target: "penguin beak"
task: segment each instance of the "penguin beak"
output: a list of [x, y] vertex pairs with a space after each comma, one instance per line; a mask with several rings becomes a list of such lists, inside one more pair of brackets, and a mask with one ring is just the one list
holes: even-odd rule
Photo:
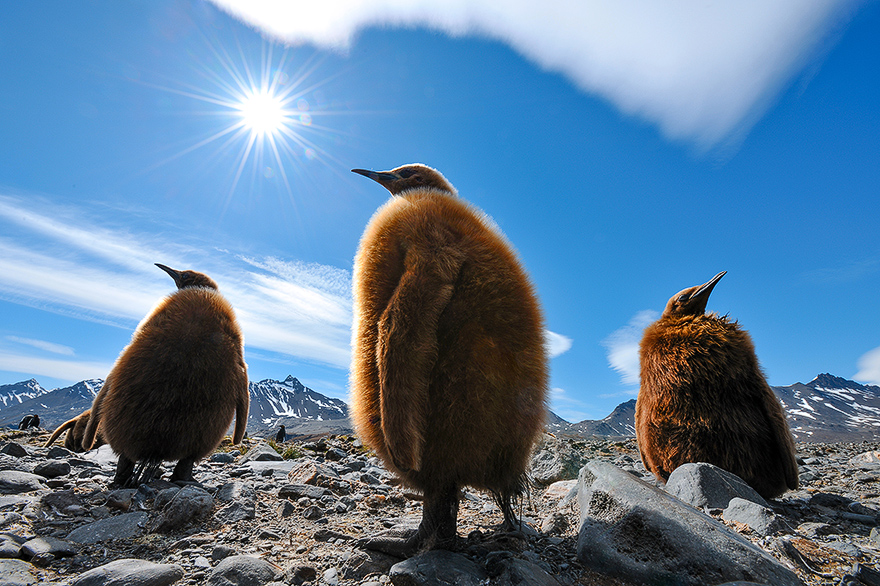
[[703, 297], [707, 300], [715, 286], [726, 273], [726, 271], [722, 271], [714, 276], [714, 277], [704, 284], [690, 296], [691, 300], [698, 298]]
[[390, 191], [391, 191], [390, 187], [393, 182], [402, 178], [398, 174], [390, 172], [379, 172], [362, 169], [352, 169], [351, 171], [369, 178], [377, 182]]
[[165, 265], [158, 263], [153, 263], [158, 267], [164, 271], [171, 276], [175, 283], [180, 289], [180, 273], [177, 271]]

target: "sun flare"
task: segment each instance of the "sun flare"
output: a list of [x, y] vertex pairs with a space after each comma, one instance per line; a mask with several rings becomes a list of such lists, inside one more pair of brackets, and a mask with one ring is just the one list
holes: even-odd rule
[[254, 133], [261, 135], [277, 134], [285, 124], [287, 116], [282, 99], [268, 91], [261, 91], [257, 92], [250, 92], [242, 101], [239, 108], [244, 126]]

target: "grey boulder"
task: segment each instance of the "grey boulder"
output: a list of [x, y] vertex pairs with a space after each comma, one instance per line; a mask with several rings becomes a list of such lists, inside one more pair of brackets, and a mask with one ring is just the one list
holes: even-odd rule
[[609, 463], [595, 460], [588, 463], [579, 473], [578, 498], [580, 509], [577, 554], [580, 561], [591, 569], [647, 584], [674, 584], [700, 586], [740, 580], [748, 580], [783, 586], [803, 586], [801, 580], [792, 572], [753, 544], [705, 514]]

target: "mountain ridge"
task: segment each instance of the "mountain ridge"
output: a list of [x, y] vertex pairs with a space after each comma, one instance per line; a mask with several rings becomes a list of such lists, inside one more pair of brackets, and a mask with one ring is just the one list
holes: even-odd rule
[[[861, 441], [876, 441], [880, 436], [880, 386], [863, 384], [827, 373], [820, 373], [811, 382], [771, 387], [785, 409], [789, 425], [796, 440], [820, 442]], [[348, 405], [342, 400], [328, 397], [307, 387], [291, 374], [283, 380], [268, 379], [248, 382], [251, 401], [247, 431], [252, 436], [273, 437], [280, 425], [285, 425], [288, 436], [308, 436], [326, 434], [349, 434], [353, 432], [348, 413]], [[46, 390], [34, 378], [0, 386], [0, 426], [16, 426], [23, 416], [29, 413], [40, 414], [43, 427], [52, 428], [87, 409], [104, 382], [100, 379], [81, 381], [68, 387]], [[636, 399], [620, 403], [606, 418], [570, 423], [552, 412], [548, 412], [547, 431], [555, 434], [582, 437], [631, 437], [635, 436], [634, 417]]]

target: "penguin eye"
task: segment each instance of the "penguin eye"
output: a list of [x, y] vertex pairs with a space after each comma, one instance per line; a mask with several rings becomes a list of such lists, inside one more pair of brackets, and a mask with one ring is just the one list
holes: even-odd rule
[[689, 295], [685, 294], [678, 297], [677, 302], [677, 303], [682, 304], [688, 301], [689, 299]]
[[411, 169], [406, 169], [399, 172], [399, 176], [404, 179], [410, 178], [411, 176], [415, 174], [415, 171]]

